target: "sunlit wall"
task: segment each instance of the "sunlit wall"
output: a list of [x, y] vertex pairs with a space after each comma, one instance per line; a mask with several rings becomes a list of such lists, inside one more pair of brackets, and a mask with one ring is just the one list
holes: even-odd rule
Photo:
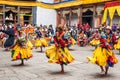
[[[48, 25], [52, 24], [54, 28], [55, 26], [56, 28], [56, 11], [52, 9], [46, 9], [39, 7], [37, 7], [37, 13], [36, 14], [37, 18], [36, 23], [39, 27], [40, 24], [44, 25]], [[48, 3], [52, 3], [55, 1], [53, 0], [38, 0], [36, 1], [40, 1]]]

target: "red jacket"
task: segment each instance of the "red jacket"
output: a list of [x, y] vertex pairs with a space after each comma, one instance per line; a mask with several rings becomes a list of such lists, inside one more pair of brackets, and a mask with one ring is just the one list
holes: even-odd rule
[[104, 48], [112, 49], [112, 48], [108, 42], [107, 43], [106, 39], [102, 38], [100, 38], [100, 42], [101, 42], [100, 46]]

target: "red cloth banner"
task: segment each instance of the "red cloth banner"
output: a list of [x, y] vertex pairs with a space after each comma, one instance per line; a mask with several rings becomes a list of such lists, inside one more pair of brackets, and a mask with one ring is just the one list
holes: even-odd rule
[[112, 7], [116, 6], [120, 6], [120, 1], [115, 1], [117, 2], [112, 2], [106, 3], [104, 8]]

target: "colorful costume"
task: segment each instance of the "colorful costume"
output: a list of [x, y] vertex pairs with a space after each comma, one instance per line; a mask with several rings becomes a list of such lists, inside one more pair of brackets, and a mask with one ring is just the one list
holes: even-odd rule
[[117, 43], [116, 40], [117, 40], [115, 34], [111, 33], [110, 34], [106, 34], [107, 41], [112, 47]]
[[47, 37], [46, 39], [45, 37], [40, 39], [42, 43], [42, 46], [47, 47], [48, 45]]
[[120, 50], [120, 36], [119, 38], [120, 34], [119, 32], [117, 35], [116, 33], [117, 42], [114, 46], [114, 49]]
[[74, 57], [72, 55], [69, 51], [67, 47], [65, 47], [69, 45], [66, 43], [66, 39], [64, 39], [64, 34], [62, 34], [58, 37], [54, 37], [54, 39], [55, 45], [53, 45], [47, 48], [46, 51], [46, 55], [49, 59], [48, 62], [51, 63], [64, 64], [68, 64], [74, 61]]
[[4, 44], [7, 38], [7, 34], [6, 36], [5, 33], [0, 32], [0, 46], [4, 47]]
[[9, 36], [5, 42], [4, 45], [5, 49], [6, 48], [10, 47], [14, 45], [15, 35], [15, 30], [16, 29], [12, 28], [8, 30], [0, 30], [2, 32], [8, 35]]
[[120, 50], [120, 37], [117, 41], [117, 44], [114, 45], [114, 47], [116, 50]]
[[16, 44], [14, 45], [11, 52], [12, 52], [12, 56], [11, 54], [12, 60], [26, 59], [28, 59], [32, 57], [32, 52], [31, 51], [32, 47], [33, 47], [31, 42], [27, 40], [26, 41], [26, 37], [23, 33], [19, 36], [17, 36]]
[[41, 46], [47, 47], [48, 45], [48, 43], [47, 38], [42, 38], [42, 33], [38, 30], [36, 30], [37, 38], [35, 44], [36, 47], [43, 47]]
[[83, 33], [80, 33], [80, 34], [78, 38], [78, 45], [82, 46], [86, 46], [88, 41], [88, 40], [87, 36]]
[[107, 39], [101, 38], [100, 41], [101, 42], [99, 47], [98, 47], [94, 50], [93, 57], [87, 57], [88, 61], [92, 61], [91, 62], [100, 66], [107, 66], [107, 65], [111, 67], [114, 67], [112, 66], [118, 62], [118, 60], [115, 56], [112, 50], [111, 51], [111, 47], [106, 40]]
[[74, 38], [72, 36], [70, 39], [71, 44], [74, 45], [76, 44], [76, 42]]
[[35, 47], [41, 47], [42, 45], [42, 43], [40, 39], [38, 37], [35, 42]]
[[100, 34], [98, 33], [94, 33], [96, 34], [93, 34], [91, 38], [92, 38], [92, 41], [90, 41], [90, 45], [94, 46], [98, 46], [96, 45], [100, 44], [100, 39], [99, 41], [100, 37]]
[[68, 43], [68, 47], [72, 45], [75, 45], [76, 43], [75, 39], [72, 37], [71, 36], [69, 32], [70, 31], [66, 31], [64, 35], [64, 39], [66, 40], [66, 43]]
[[36, 41], [35, 46], [38, 47], [43, 47], [41, 46], [47, 47], [48, 46], [48, 42], [46, 38], [44, 38], [38, 39], [40, 38], [36, 39]]

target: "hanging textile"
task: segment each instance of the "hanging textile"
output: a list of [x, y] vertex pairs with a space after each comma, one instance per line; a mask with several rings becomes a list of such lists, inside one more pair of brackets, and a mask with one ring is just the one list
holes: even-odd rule
[[108, 14], [107, 11], [109, 12], [110, 22], [111, 20], [110, 25], [112, 25], [112, 21], [116, 10], [117, 12], [117, 13], [120, 17], [120, 1], [116, 1], [118, 2], [113, 2], [107, 3], [105, 4], [105, 8], [102, 20], [102, 24], [104, 24], [106, 22]]
[[108, 10], [106, 9], [105, 8], [102, 20], [102, 24], [104, 24], [106, 22], [107, 18]]
[[112, 26], [112, 22], [115, 11], [114, 7], [109, 7], [111, 8], [108, 8], [110, 20], [110, 26]]
[[117, 12], [120, 17], [120, 6], [118, 9], [117, 7]]
[[113, 8], [115, 7], [111, 7], [109, 8], [108, 8], [110, 19], [112, 20], [116, 9]]

